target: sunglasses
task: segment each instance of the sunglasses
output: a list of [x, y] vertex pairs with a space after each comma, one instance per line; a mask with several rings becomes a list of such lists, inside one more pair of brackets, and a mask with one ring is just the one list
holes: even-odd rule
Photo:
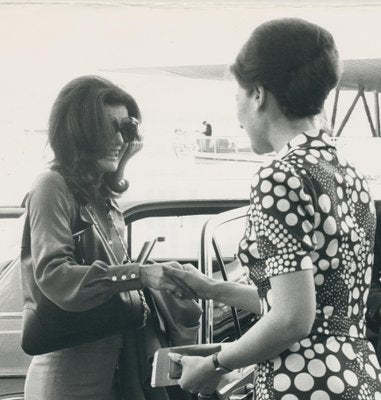
[[134, 141], [139, 139], [138, 133], [139, 125], [139, 120], [133, 117], [129, 116], [123, 118], [119, 121], [116, 119], [112, 118], [111, 122], [114, 129], [115, 133], [120, 132], [125, 143]]

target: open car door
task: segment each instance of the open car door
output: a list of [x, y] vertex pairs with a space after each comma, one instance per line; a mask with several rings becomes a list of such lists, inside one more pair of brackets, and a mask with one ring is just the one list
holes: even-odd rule
[[[238, 244], [244, 233], [246, 221], [248, 206], [244, 206], [239, 208], [221, 213], [210, 218], [204, 226], [201, 235], [199, 267], [204, 274], [215, 279], [235, 281], [244, 285], [252, 284], [247, 269], [242, 266], [236, 254]], [[199, 342], [203, 344], [229, 342], [237, 339], [257, 321], [257, 317], [251, 313], [208, 300], [201, 300], [203, 311], [199, 337]], [[254, 365], [226, 375], [216, 394], [220, 400], [235, 400], [252, 399], [254, 387]]]

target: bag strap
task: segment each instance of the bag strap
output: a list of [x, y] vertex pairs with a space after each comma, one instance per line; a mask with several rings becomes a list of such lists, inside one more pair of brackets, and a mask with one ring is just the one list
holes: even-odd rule
[[[105, 235], [100, 227], [95, 214], [93, 213], [88, 205], [86, 205], [85, 208], [93, 224], [99, 235], [104, 243], [105, 247], [109, 250], [110, 254], [114, 257], [114, 263], [119, 264], [118, 258], [116, 256], [114, 252]], [[140, 298], [142, 308], [143, 316], [143, 320], [142, 325], [137, 329], [145, 327], [147, 322], [148, 316], [150, 310], [146, 300], [145, 295], [143, 290], [137, 290]], [[125, 255], [128, 261], [131, 262], [126, 248], [118, 230], [117, 233], [125, 252]], [[117, 228], [114, 221], [111, 216], [111, 219], [115, 229], [117, 230]]]
[[119, 264], [118, 258], [117, 257], [107, 239], [103, 231], [100, 227], [96, 217], [95, 215], [90, 209], [88, 205], [83, 206], [86, 210], [91, 221], [92, 222], [94, 227], [101, 238], [103, 242], [103, 244], [107, 249], [110, 253], [114, 259], [115, 264]]

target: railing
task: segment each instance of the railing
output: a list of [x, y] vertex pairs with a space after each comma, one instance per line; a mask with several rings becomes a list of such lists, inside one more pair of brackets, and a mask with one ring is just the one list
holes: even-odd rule
[[197, 144], [198, 152], [195, 153], [195, 157], [199, 159], [207, 159], [211, 160], [251, 162], [260, 163], [275, 155], [272, 153], [261, 155], [255, 154], [252, 149], [250, 141], [247, 137], [232, 136], [214, 137], [209, 137], [201, 136], [197, 138]]
[[247, 137], [227, 136], [221, 136], [215, 137], [199, 136], [197, 139], [197, 143], [199, 152], [214, 153], [238, 153], [242, 152], [247, 153], [252, 153], [250, 141]]

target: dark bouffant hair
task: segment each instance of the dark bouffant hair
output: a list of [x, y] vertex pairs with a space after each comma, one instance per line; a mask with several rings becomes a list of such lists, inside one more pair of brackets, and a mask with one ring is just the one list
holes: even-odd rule
[[112, 190], [108, 188], [107, 181], [103, 181], [98, 169], [97, 160], [103, 156], [108, 145], [112, 142], [115, 132], [105, 110], [105, 105], [124, 105], [127, 109], [130, 116], [134, 117], [140, 121], [141, 117], [139, 107], [132, 96], [106, 79], [96, 76], [83, 76], [69, 82], [60, 92], [54, 104], [50, 115], [48, 132], [49, 142], [55, 156], [52, 167], [63, 175], [69, 187], [79, 202], [86, 203], [98, 195], [112, 195]]
[[336, 86], [340, 76], [340, 66], [338, 53], [332, 35], [326, 30], [319, 26], [300, 19], [288, 18], [273, 20], [265, 23], [256, 28], [230, 68], [241, 87], [250, 92], [255, 84], [261, 84], [274, 95], [284, 114], [290, 118], [300, 118], [319, 114], [330, 90]]

